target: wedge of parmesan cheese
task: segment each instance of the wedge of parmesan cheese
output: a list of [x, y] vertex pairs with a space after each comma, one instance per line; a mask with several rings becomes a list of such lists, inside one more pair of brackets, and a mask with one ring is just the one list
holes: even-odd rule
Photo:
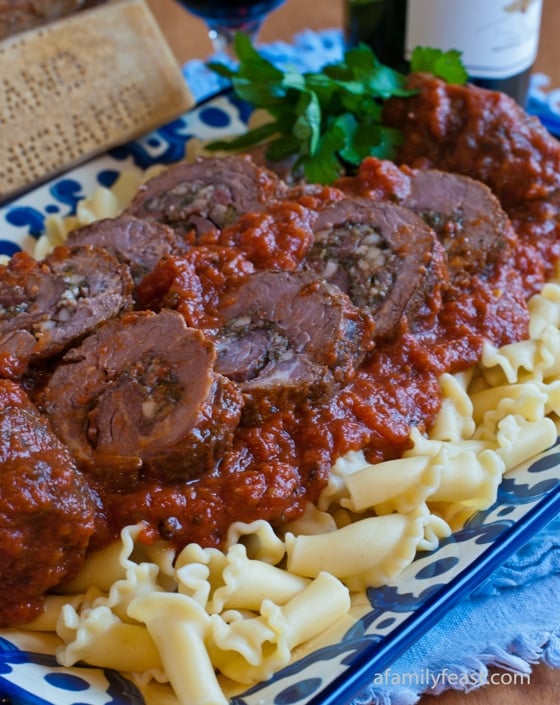
[[144, 0], [118, 0], [10, 37], [0, 42], [0, 200], [4, 200], [95, 155], [147, 132], [184, 112], [194, 103], [174, 56]]

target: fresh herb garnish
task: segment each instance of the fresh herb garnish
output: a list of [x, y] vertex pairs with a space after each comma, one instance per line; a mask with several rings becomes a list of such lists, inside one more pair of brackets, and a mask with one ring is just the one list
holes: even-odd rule
[[[400, 131], [382, 124], [382, 103], [390, 97], [408, 97], [416, 92], [406, 87], [406, 76], [382, 64], [368, 46], [360, 45], [345, 52], [343, 60], [326, 66], [319, 72], [298, 73], [279, 69], [257, 52], [245, 34], [237, 33], [235, 39], [235, 51], [240, 64], [236, 69], [213, 61], [208, 67], [231, 82], [235, 94], [256, 108], [265, 109], [270, 116], [270, 121], [230, 141], [217, 141], [206, 146], [212, 150], [239, 150], [266, 143], [268, 158], [274, 161], [295, 157], [293, 172], [301, 171], [309, 182], [330, 184], [341, 174], [357, 167], [368, 156], [390, 159], [395, 157], [401, 138]], [[431, 54], [423, 48], [412, 60], [424, 71], [429, 71], [443, 77], [458, 76], [456, 61], [461, 67], [459, 55], [449, 56], [450, 52]]]
[[461, 61], [461, 53], [457, 50], [441, 51], [443, 50], [427, 47], [416, 47], [413, 51], [411, 58], [410, 69], [413, 72], [428, 72], [450, 83], [464, 84], [467, 80], [468, 76], [466, 70]]

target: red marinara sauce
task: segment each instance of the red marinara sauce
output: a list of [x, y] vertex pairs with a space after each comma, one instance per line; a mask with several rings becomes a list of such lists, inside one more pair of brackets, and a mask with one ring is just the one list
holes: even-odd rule
[[[150, 482], [131, 494], [104, 494], [114, 528], [142, 520], [148, 524], [143, 539], [149, 541], [164, 537], [179, 548], [192, 541], [207, 546], [222, 546], [231, 522], [265, 519], [279, 526], [300, 516], [308, 501], [315, 501], [326, 484], [333, 461], [348, 451], [363, 449], [371, 463], [399, 457], [408, 446], [411, 426], [424, 431], [430, 428], [441, 405], [438, 377], [442, 372], [462, 370], [477, 361], [485, 338], [499, 345], [526, 336], [528, 320], [521, 279], [507, 265], [486, 279], [474, 278], [468, 290], [450, 291], [446, 300], [436, 302], [440, 312], [428, 328], [412, 332], [403, 325], [390, 343], [376, 346], [366, 357], [354, 379], [337, 391], [329, 402], [301, 404], [280, 410], [260, 425], [240, 424], [232, 444], [211, 473], [186, 484], [166, 485]], [[301, 263], [312, 240], [313, 209], [301, 205], [320, 207], [320, 195], [275, 204], [269, 214], [249, 214], [223, 232], [220, 245], [199, 245], [183, 259], [169, 258], [160, 265], [159, 275], [150, 279], [144, 290], [158, 295], [161, 305], [172, 305], [182, 312], [189, 323], [201, 326], [211, 336], [220, 296], [249, 272], [260, 268], [293, 269]], [[332, 189], [324, 192], [327, 202], [337, 197]], [[164, 290], [158, 292], [154, 281], [165, 282]], [[351, 190], [350, 180], [344, 186]]]
[[94, 530], [95, 497], [88, 486], [85, 478], [78, 470], [67, 448], [58, 440], [45, 417], [39, 413], [21, 387], [14, 382], [0, 379], [0, 527], [0, 574], [2, 578], [0, 609], [0, 627], [28, 622], [39, 614], [43, 606], [43, 593], [64, 579], [73, 577], [81, 567], [90, 538]]

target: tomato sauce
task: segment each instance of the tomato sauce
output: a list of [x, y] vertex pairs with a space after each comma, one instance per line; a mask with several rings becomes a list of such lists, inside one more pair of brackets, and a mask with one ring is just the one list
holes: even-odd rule
[[313, 242], [311, 224], [314, 218], [313, 211], [296, 202], [288, 201], [284, 203], [273, 204], [264, 212], [244, 214], [235, 224], [224, 229], [220, 237], [220, 244], [227, 247], [240, 248], [257, 269], [275, 269], [290, 270], [296, 268]]
[[[410, 427], [429, 430], [441, 405], [438, 377], [443, 372], [459, 371], [478, 361], [484, 340], [500, 345], [526, 336], [528, 319], [522, 277], [513, 269], [513, 261], [486, 279], [473, 276], [468, 289], [456, 290], [449, 286], [444, 299], [434, 302], [439, 315], [426, 317], [427, 324], [412, 333], [404, 323], [391, 342], [373, 348], [352, 380], [335, 393], [328, 403], [307, 402], [281, 409], [260, 425], [240, 424], [231, 447], [211, 473], [186, 484], [144, 484], [137, 492], [103, 495], [114, 529], [142, 519], [147, 525], [143, 540], [150, 541], [163, 537], [179, 547], [194, 541], [204, 546], [222, 546], [231, 522], [265, 519], [277, 527], [300, 516], [307, 501], [316, 501], [327, 481], [332, 463], [347, 451], [363, 449], [370, 463], [398, 457], [409, 447]], [[249, 214], [223, 231], [221, 245], [198, 245], [183, 258], [166, 258], [139, 288], [146, 298], [179, 309], [189, 324], [204, 328], [210, 336], [216, 324], [218, 300], [243, 277], [258, 268], [296, 269], [310, 246], [312, 212], [300, 203], [320, 205], [320, 196], [302, 195], [298, 202], [277, 203], [268, 214]], [[357, 191], [363, 186], [345, 179], [345, 189]], [[391, 175], [385, 175], [384, 194], [392, 189]], [[336, 198], [332, 189], [324, 192], [328, 202]]]

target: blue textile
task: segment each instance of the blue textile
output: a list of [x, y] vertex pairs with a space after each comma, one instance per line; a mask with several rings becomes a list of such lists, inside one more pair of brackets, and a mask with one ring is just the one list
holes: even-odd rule
[[[489, 667], [494, 666], [518, 674], [530, 674], [531, 665], [540, 662], [560, 669], [560, 516], [554, 520], [498, 569], [466, 599], [452, 610], [386, 671], [377, 675], [367, 689], [353, 701], [353, 705], [413, 705], [426, 693], [437, 694], [449, 688], [467, 691], [488, 683]], [[342, 58], [343, 40], [341, 31], [334, 29], [318, 33], [305, 31], [297, 35], [292, 44], [278, 42], [259, 47], [260, 52], [278, 65], [302, 71], [317, 70], [323, 65]], [[548, 79], [540, 73], [532, 77], [527, 110], [538, 116], [551, 131], [560, 135], [560, 89], [547, 92]], [[184, 66], [184, 75], [194, 96], [199, 101], [227, 87], [227, 82], [209, 70], [204, 61], [192, 61]], [[219, 61], [227, 61], [226, 57], [218, 56]]]
[[527, 108], [528, 112], [538, 116], [545, 126], [556, 136], [560, 136], [560, 88], [556, 88], [548, 91], [550, 80], [547, 76], [541, 73], [536, 73], [531, 77], [531, 81]]
[[[318, 33], [306, 30], [295, 36], [294, 41], [290, 44], [280, 41], [257, 47], [259, 52], [266, 58], [280, 67], [302, 72], [319, 70], [325, 64], [340, 60], [343, 54], [343, 42], [340, 30], [334, 29]], [[206, 61], [198, 60], [192, 60], [183, 66], [183, 74], [195, 99], [200, 101], [220, 91], [228, 86], [228, 81], [219, 76], [207, 68]], [[231, 65], [232, 61], [228, 56], [219, 54], [210, 58]]]

